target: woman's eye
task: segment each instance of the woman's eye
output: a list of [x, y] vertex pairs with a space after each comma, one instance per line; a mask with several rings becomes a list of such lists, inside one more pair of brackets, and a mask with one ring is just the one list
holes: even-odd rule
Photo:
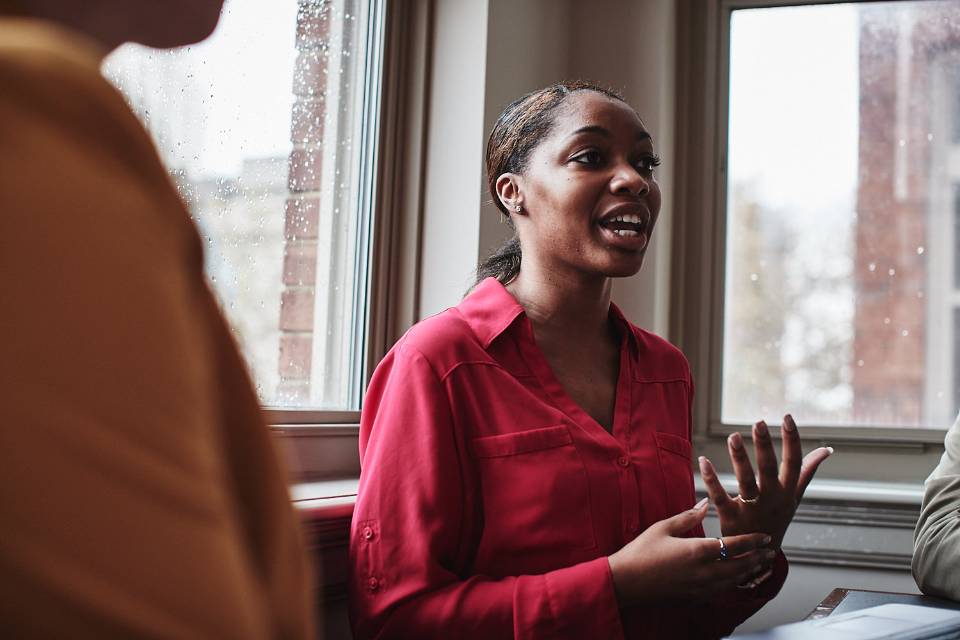
[[602, 159], [600, 152], [595, 150], [588, 150], [574, 157], [573, 161], [581, 164], [590, 165], [598, 165]]
[[659, 156], [648, 156], [641, 158], [637, 164], [639, 170], [646, 173], [652, 173], [656, 167], [661, 164], [661, 160]]

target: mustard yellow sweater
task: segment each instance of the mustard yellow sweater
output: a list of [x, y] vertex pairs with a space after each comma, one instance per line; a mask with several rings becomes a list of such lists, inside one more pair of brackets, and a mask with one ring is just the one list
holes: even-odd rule
[[243, 362], [203, 275], [202, 243], [148, 136], [118, 93], [99, 74], [102, 51], [81, 36], [43, 21], [0, 16], [0, 636], [61, 638], [158, 637], [171, 638], [304, 638], [312, 636], [310, 576], [285, 482]]

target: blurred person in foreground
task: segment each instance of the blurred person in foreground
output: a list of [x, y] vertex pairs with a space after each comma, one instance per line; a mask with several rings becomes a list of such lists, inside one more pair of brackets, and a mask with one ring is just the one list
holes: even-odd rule
[[915, 543], [912, 567], [914, 577], [919, 588], [926, 594], [960, 600], [960, 415], [946, 434], [944, 453], [939, 464], [926, 480], [921, 513], [915, 532]]
[[307, 638], [313, 634], [309, 571], [285, 482], [243, 361], [204, 277], [201, 241], [144, 128], [99, 70], [104, 55], [127, 41], [166, 48], [198, 42], [214, 31], [223, 0], [0, 0], [0, 331], [0, 629], [5, 637]]

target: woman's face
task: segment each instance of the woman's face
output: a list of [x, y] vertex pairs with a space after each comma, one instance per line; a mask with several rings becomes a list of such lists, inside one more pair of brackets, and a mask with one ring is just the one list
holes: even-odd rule
[[552, 132], [533, 150], [523, 174], [516, 177], [519, 189], [519, 198], [525, 213], [514, 217], [523, 248], [524, 260], [536, 259], [543, 268], [610, 277], [631, 276], [640, 269], [660, 210], [661, 193], [652, 171], [659, 161], [655, 154], [651, 137], [634, 111], [624, 103], [592, 91], [582, 91], [571, 95], [559, 109]]

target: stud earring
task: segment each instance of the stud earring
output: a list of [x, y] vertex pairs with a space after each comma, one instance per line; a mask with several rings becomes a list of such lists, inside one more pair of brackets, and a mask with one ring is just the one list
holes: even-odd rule
[[522, 206], [519, 204], [518, 203], [515, 207], [515, 211], [519, 214], [522, 210]]

